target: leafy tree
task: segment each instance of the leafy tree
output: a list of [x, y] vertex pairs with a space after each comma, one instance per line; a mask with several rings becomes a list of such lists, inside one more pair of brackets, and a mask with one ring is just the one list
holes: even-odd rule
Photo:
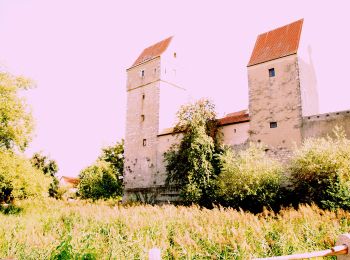
[[0, 72], [0, 202], [10, 202], [14, 199], [21, 199], [30, 197], [47, 196], [48, 179], [40, 173], [37, 169], [33, 168], [28, 159], [14, 152], [23, 152], [31, 139], [31, 135], [33, 130], [34, 121], [24, 98], [20, 96], [20, 91], [28, 89], [32, 85], [31, 81], [22, 77], [17, 77], [8, 73]]
[[102, 148], [102, 153], [99, 157], [98, 160], [103, 161], [110, 163], [111, 168], [112, 167], [113, 171], [118, 179], [121, 179], [122, 173], [123, 175], [124, 161], [124, 156], [123, 158], [124, 150], [124, 140], [121, 140], [121, 141], [112, 146], [109, 146]]
[[48, 186], [49, 186], [50, 178], [45, 176], [38, 170], [32, 166], [28, 159], [16, 154], [11, 151], [2, 150], [0, 153], [0, 201], [7, 202], [11, 201], [13, 199], [22, 199], [32, 197], [40, 197], [47, 196]]
[[106, 162], [102, 161], [98, 161], [93, 165], [88, 167], [82, 171], [79, 175], [80, 182], [78, 186], [79, 194], [84, 200], [90, 198], [94, 200], [105, 198], [115, 197], [119, 196], [122, 192], [122, 188], [110, 164]]
[[166, 185], [170, 186], [174, 185], [180, 187], [180, 195], [185, 203], [199, 203], [200, 205], [209, 206], [213, 200], [213, 196], [215, 188], [214, 181], [219, 171], [216, 158], [220, 151], [220, 145], [217, 137], [216, 124], [216, 116], [214, 104], [204, 98], [196, 102], [188, 104], [181, 107], [177, 114], [178, 122], [175, 128], [175, 132], [181, 132], [183, 137], [179, 144], [173, 145], [165, 154], [167, 177]]
[[43, 174], [52, 178], [52, 182], [50, 183], [49, 190], [49, 196], [51, 197], [58, 198], [58, 188], [59, 182], [56, 176], [56, 172], [57, 173], [59, 169], [57, 164], [56, 161], [52, 160], [47, 156], [45, 156], [40, 153], [35, 153], [30, 160], [33, 166], [40, 170]]
[[17, 77], [7, 73], [0, 73], [0, 149], [10, 149], [17, 148], [22, 151], [25, 149], [30, 141], [34, 123], [32, 116], [27, 106], [25, 99], [19, 96], [19, 91], [28, 89], [32, 85], [31, 81], [22, 77]]
[[79, 195], [83, 198], [99, 199], [104, 198], [117, 197], [122, 195], [123, 189], [122, 179], [124, 162], [124, 144], [123, 139], [121, 142], [117, 142], [115, 145], [102, 148], [102, 153], [98, 158], [95, 164], [92, 165], [81, 171], [79, 175], [80, 182], [78, 188]]
[[217, 180], [218, 184], [217, 194], [220, 199], [220, 204], [226, 206], [248, 210], [254, 212], [260, 212], [264, 206], [274, 209], [278, 209], [285, 190], [280, 187], [284, 178], [282, 165], [278, 162], [272, 159], [267, 157], [261, 145], [250, 144], [250, 146], [247, 150], [236, 153], [229, 148], [227, 148], [221, 157], [222, 169], [220, 174]]
[[337, 127], [334, 131], [334, 138], [329, 137], [325, 138], [314, 138], [305, 140], [302, 146], [296, 151], [290, 167], [291, 175], [291, 183], [297, 198], [303, 203], [315, 203], [322, 208], [331, 209], [342, 208], [348, 210], [350, 209], [350, 140], [346, 138], [344, 130]]

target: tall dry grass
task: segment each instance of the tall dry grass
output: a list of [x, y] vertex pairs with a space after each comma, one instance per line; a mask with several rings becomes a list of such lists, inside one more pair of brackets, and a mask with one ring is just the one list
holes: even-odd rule
[[44, 201], [32, 200], [21, 201], [16, 204], [23, 210], [15, 214], [0, 214], [0, 258], [11, 257], [21, 259], [147, 259], [148, 250], [154, 247], [161, 248], [163, 259], [248, 259], [252, 257], [263, 257], [324, 249], [333, 246], [337, 236], [350, 230], [350, 213], [340, 210], [336, 212], [324, 211], [314, 206], [301, 206], [299, 210], [285, 209], [278, 214], [268, 211], [255, 215], [230, 209], [217, 208], [210, 210], [197, 207], [177, 207], [172, 205], [158, 206], [119, 206], [109, 202], [90, 203], [81, 201], [69, 204], [65, 202], [48, 199]]

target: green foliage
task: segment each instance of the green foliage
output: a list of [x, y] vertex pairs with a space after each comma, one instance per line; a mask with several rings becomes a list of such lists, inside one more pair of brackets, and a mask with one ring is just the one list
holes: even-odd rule
[[31, 114], [28, 110], [28, 108], [24, 98], [19, 96], [19, 91], [24, 90], [30, 87], [31, 83], [29, 80], [22, 77], [16, 77], [6, 73], [0, 72], [0, 149], [10, 149], [17, 148], [23, 151], [27, 146], [31, 138], [34, 122]]
[[85, 199], [90, 198], [94, 200], [99, 199], [115, 198], [122, 195], [123, 189], [122, 176], [123, 178], [124, 156], [123, 157], [124, 149], [124, 141], [122, 140], [121, 142], [117, 142], [114, 146], [110, 146], [102, 148], [102, 152], [94, 165], [88, 167], [81, 172], [79, 176], [80, 180], [78, 187], [78, 192], [81, 197]]
[[25, 158], [10, 151], [0, 151], [0, 170], [1, 190], [0, 201], [7, 202], [11, 201], [13, 199], [22, 199], [32, 197], [43, 197], [47, 196], [47, 192], [50, 180], [32, 166], [30, 162]]
[[119, 196], [122, 192], [122, 187], [113, 170], [109, 163], [102, 161], [98, 161], [93, 165], [88, 167], [82, 171], [79, 175], [80, 182], [79, 183], [78, 188], [80, 196], [84, 199], [88, 199], [89, 198], [95, 200], [105, 198], [115, 197]]
[[56, 161], [51, 159], [48, 158], [50, 157], [40, 154], [42, 153], [36, 153], [32, 156], [31, 161], [32, 165], [43, 172], [44, 174], [48, 176], [55, 177], [55, 175], [58, 171], [59, 169]]
[[263, 207], [274, 208], [278, 207], [281, 200], [282, 193], [281, 184], [283, 177], [283, 168], [281, 164], [267, 157], [261, 145], [250, 144], [250, 147], [246, 150], [235, 154], [231, 149], [227, 148], [221, 157], [222, 169], [221, 173], [218, 178], [218, 194], [222, 205], [240, 208], [254, 212], [258, 212], [262, 211]]
[[45, 175], [49, 177], [51, 177], [52, 180], [50, 184], [48, 192], [49, 192], [49, 196], [55, 198], [60, 198], [59, 191], [58, 193], [59, 186], [59, 182], [56, 176], [56, 174], [58, 171], [58, 166], [56, 162], [57, 161], [52, 160], [47, 156], [45, 156], [40, 153], [35, 153], [30, 160], [33, 166], [38, 169]]
[[12, 193], [13, 187], [10, 180], [6, 179], [3, 175], [0, 174], [0, 202], [9, 203], [11, 202], [13, 198]]
[[105, 201], [99, 201], [95, 203], [89, 203], [83, 200], [72, 203], [47, 198], [43, 200], [25, 200], [17, 202], [23, 210], [18, 214], [0, 214], [0, 258], [27, 259], [94, 259], [148, 259], [148, 253], [151, 248], [161, 248], [162, 259], [249, 259], [323, 250], [331, 248], [339, 235], [347, 232], [350, 228], [350, 212], [339, 210], [335, 213], [325, 210], [321, 210], [315, 206], [300, 206], [298, 210], [291, 208], [283, 209], [277, 214], [267, 210], [257, 215], [228, 208], [215, 208], [210, 210], [196, 206], [187, 207], [170, 205], [156, 206], [145, 205], [133, 206], [112, 205]]
[[178, 122], [175, 128], [175, 132], [182, 132], [183, 137], [180, 143], [173, 146], [164, 154], [166, 163], [167, 179], [167, 185], [174, 185], [180, 187], [180, 194], [185, 204], [198, 203], [201, 205], [209, 206], [213, 200], [214, 186], [214, 181], [217, 174], [216, 163], [216, 156], [220, 150], [219, 143], [216, 138], [216, 116], [214, 104], [207, 100], [203, 99], [191, 104], [182, 106], [177, 114]]
[[102, 148], [102, 153], [97, 160], [104, 161], [108, 163], [109, 163], [112, 168], [113, 171], [118, 179], [123, 176], [124, 160], [124, 156], [123, 158], [124, 150], [124, 140], [120, 141], [122, 142], [117, 142], [115, 145]]
[[306, 140], [300, 148], [296, 152], [290, 166], [291, 176], [291, 183], [297, 198], [303, 203], [309, 203], [314, 202], [322, 208], [335, 209], [337, 208], [350, 209], [350, 140], [346, 139], [343, 129], [336, 128], [334, 132], [334, 138], [329, 137], [325, 138], [310, 139]]

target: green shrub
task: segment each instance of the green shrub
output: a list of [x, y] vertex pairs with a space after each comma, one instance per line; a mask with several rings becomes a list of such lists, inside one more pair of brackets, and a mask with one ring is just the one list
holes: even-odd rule
[[215, 107], [209, 100], [202, 99], [192, 104], [188, 104], [181, 107], [177, 114], [178, 120], [175, 130], [182, 133], [183, 137], [179, 144], [173, 145], [164, 155], [166, 166], [167, 177], [166, 184], [169, 186], [178, 186], [182, 202], [186, 204], [196, 203], [202, 206], [208, 207], [212, 205], [214, 189], [215, 179], [218, 173], [216, 162], [216, 157], [220, 152], [220, 144], [215, 135], [217, 130], [215, 116], [216, 118]]
[[279, 206], [282, 196], [282, 190], [281, 185], [283, 178], [283, 168], [281, 164], [271, 159], [266, 156], [262, 146], [251, 144], [247, 150], [236, 153], [230, 149], [226, 149], [224, 153], [221, 157], [222, 171], [218, 178], [218, 191], [217, 191], [220, 203], [226, 206], [230, 206], [236, 208], [240, 208], [254, 212], [258, 212], [262, 210], [264, 206], [271, 208], [275, 208]]
[[10, 180], [4, 179], [6, 178], [2, 175], [0, 175], [0, 202], [9, 203], [13, 198], [12, 192], [13, 188], [13, 187]]
[[45, 176], [47, 176], [51, 177], [51, 184], [50, 182], [48, 193], [49, 191], [49, 196], [57, 199], [60, 198], [58, 194], [59, 182], [56, 176], [56, 172], [57, 173], [59, 169], [56, 161], [51, 159], [47, 156], [43, 155], [40, 153], [35, 153], [30, 160], [32, 165], [36, 168], [40, 170]]
[[114, 197], [118, 196], [122, 194], [122, 187], [121, 183], [117, 178], [115, 173], [109, 163], [102, 161], [98, 161], [93, 165], [88, 167], [82, 171], [79, 175], [80, 181], [78, 187], [78, 193], [84, 200], [89, 198], [94, 200], [107, 198]]
[[306, 140], [300, 148], [296, 152], [290, 166], [291, 176], [291, 183], [297, 198], [303, 203], [310, 203], [314, 202], [322, 208], [333, 209], [337, 208], [350, 209], [350, 140], [346, 139], [344, 132], [338, 128], [334, 131], [335, 137], [333, 138], [329, 137], [325, 138], [310, 139]]
[[35, 169], [27, 159], [10, 151], [6, 151], [0, 150], [0, 202], [8, 202], [12, 199], [22, 199], [32, 197], [43, 197], [47, 196], [48, 187], [50, 181], [48, 177], [43, 176], [39, 170]]

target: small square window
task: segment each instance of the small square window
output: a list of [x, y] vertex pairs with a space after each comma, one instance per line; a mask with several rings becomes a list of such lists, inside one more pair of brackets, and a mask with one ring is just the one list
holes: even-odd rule
[[276, 69], [273, 68], [269, 69], [269, 77], [275, 77], [275, 70]]
[[143, 146], [146, 146], [146, 139], [143, 139]]
[[277, 122], [270, 122], [270, 128], [277, 128]]

